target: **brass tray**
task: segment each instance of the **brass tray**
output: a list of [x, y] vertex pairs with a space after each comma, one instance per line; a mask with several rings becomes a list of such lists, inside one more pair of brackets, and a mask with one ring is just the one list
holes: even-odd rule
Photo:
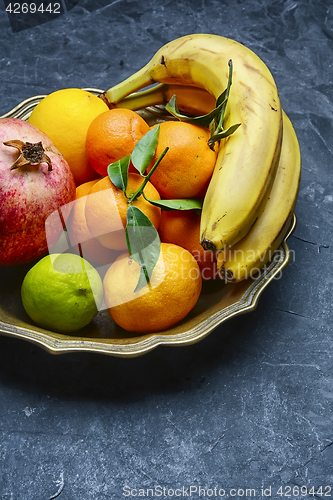
[[[0, 334], [23, 339], [38, 345], [54, 355], [78, 351], [89, 351], [121, 357], [132, 357], [142, 355], [161, 345], [187, 345], [200, 341], [216, 328], [231, 317], [254, 310], [263, 291], [272, 280], [280, 278], [283, 270], [290, 260], [290, 252], [286, 241], [295, 229], [296, 219], [295, 214], [288, 232], [283, 242], [270, 263], [254, 278], [234, 284], [226, 284], [221, 280], [204, 282], [201, 295], [195, 307], [185, 319], [168, 330], [144, 335], [127, 332], [114, 323], [107, 310], [101, 310], [89, 325], [72, 335], [64, 335], [36, 327], [25, 312], [21, 300], [20, 291], [22, 282], [26, 273], [35, 262], [21, 266], [0, 268]], [[20, 103], [2, 117], [28, 118], [33, 109], [44, 96], [39, 94]], [[153, 122], [158, 120], [159, 109], [148, 108], [143, 111], [144, 116]], [[97, 94], [103, 92], [97, 89], [84, 89]]]

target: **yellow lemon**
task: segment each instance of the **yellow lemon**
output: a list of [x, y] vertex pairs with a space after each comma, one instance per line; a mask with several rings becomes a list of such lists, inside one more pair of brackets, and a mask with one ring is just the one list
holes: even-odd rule
[[85, 146], [87, 131], [92, 121], [100, 114], [108, 110], [108, 106], [97, 96], [87, 91], [76, 88], [60, 89], [44, 97], [34, 109], [28, 119], [28, 121], [47, 135], [62, 154], [72, 170], [77, 185], [97, 178], [99, 176], [90, 164], [86, 153]]
[[38, 261], [26, 274], [22, 284], [21, 291], [22, 302], [25, 310], [29, 316], [38, 326], [61, 333], [68, 333], [76, 331], [90, 323], [97, 313], [103, 301], [103, 285], [99, 273], [88, 261], [75, 254], [50, 254]]

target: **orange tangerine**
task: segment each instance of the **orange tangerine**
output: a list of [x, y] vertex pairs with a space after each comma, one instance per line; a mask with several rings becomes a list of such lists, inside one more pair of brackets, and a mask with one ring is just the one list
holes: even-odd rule
[[213, 172], [216, 161], [218, 147], [216, 145], [214, 152], [208, 145], [210, 134], [208, 129], [200, 126], [178, 121], [168, 121], [160, 124], [160, 133], [155, 155], [150, 167], [151, 168], [156, 161], [167, 147], [170, 148], [152, 175], [150, 179], [152, 183], [157, 189], [162, 197], [170, 199], [175, 198], [193, 198], [201, 196], [207, 187]]
[[138, 291], [134, 291], [138, 282], [141, 267], [126, 253], [121, 255], [110, 267], [104, 277], [103, 284], [105, 301], [110, 314], [116, 323], [126, 330], [145, 333], [165, 330], [183, 319], [193, 308], [197, 302], [202, 288], [202, 281], [199, 267], [192, 254], [180, 246], [161, 242], [161, 249], [160, 256], [154, 269], [149, 283]]
[[[102, 245], [113, 250], [126, 250], [125, 230], [127, 219], [128, 200], [123, 191], [114, 186], [109, 177], [107, 175], [94, 184], [86, 201], [85, 212], [86, 219], [89, 230], [93, 236], [97, 238]], [[159, 224], [161, 212], [160, 208], [153, 206], [141, 195], [131, 204], [143, 211], [157, 229]], [[139, 174], [133, 173], [129, 173], [128, 178], [127, 195], [130, 196], [136, 192], [143, 183], [143, 179]], [[145, 195], [152, 200], [160, 200], [159, 193], [152, 184], [148, 181], [144, 189]]]
[[85, 259], [94, 264], [104, 265], [113, 263], [120, 253], [107, 248], [100, 243], [97, 238], [94, 238], [89, 230], [86, 220], [85, 213], [85, 207], [87, 198], [93, 186], [98, 181], [97, 179], [82, 184], [76, 188], [76, 200], [74, 201], [70, 217], [66, 224], [68, 233], [72, 247], [70, 251], [82, 256]]
[[216, 255], [211, 252], [204, 250], [200, 243], [200, 215], [194, 210], [183, 211], [181, 210], [173, 211], [162, 211], [159, 229], [159, 233], [161, 241], [176, 244], [188, 250], [196, 259], [200, 268], [203, 280], [209, 280], [217, 277], [217, 262]]
[[129, 154], [133, 151], [135, 145], [150, 128], [144, 119], [137, 113], [129, 109], [121, 108], [114, 108], [103, 113], [96, 117], [89, 126], [86, 139], [86, 149], [87, 155], [92, 166], [100, 175], [107, 176], [107, 166]]

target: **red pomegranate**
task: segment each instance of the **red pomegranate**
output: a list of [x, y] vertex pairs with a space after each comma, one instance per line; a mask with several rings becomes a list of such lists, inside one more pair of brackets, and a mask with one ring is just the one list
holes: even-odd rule
[[14, 118], [0, 118], [0, 266], [16, 265], [29, 262], [47, 253], [48, 249], [54, 245], [63, 231], [63, 227], [70, 211], [71, 203], [75, 198], [76, 190], [74, 178], [67, 163], [48, 137], [34, 126], [20, 119]]

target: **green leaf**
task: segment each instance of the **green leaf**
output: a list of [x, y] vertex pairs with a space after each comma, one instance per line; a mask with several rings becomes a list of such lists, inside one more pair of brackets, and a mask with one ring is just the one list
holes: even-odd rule
[[128, 177], [128, 170], [130, 162], [131, 155], [130, 154], [111, 164], [107, 168], [107, 172], [110, 179], [113, 184], [119, 189], [125, 192], [127, 187]]
[[217, 100], [216, 103], [216, 107], [217, 107], [225, 103], [227, 99], [227, 89], [225, 89], [220, 95]]
[[145, 286], [149, 283], [150, 279], [146, 268], [143, 264], [140, 269], [139, 279], [135, 289], [134, 292], [135, 293], [139, 291]]
[[149, 130], [136, 144], [133, 150], [131, 157], [132, 162], [134, 166], [142, 176], [150, 164], [153, 158], [155, 153], [159, 135], [160, 125], [158, 125]]
[[202, 200], [198, 199], [190, 199], [158, 200], [151, 200], [144, 197], [153, 205], [159, 207], [164, 211], [181, 210], [202, 210]]
[[231, 126], [227, 129], [223, 129], [221, 132], [215, 133], [211, 136], [208, 142], [208, 143], [210, 146], [214, 144], [213, 143], [229, 136], [234, 133], [241, 124], [236, 124]]
[[219, 116], [216, 121], [216, 125], [214, 133], [215, 133], [219, 132], [223, 130], [223, 122], [226, 108], [232, 82], [232, 72], [233, 68], [232, 64], [232, 60], [231, 59], [228, 61], [229, 71], [227, 87], [224, 92], [220, 95], [217, 101], [217, 106], [220, 101], [221, 101], [221, 112]]
[[171, 114], [180, 120], [190, 123], [200, 125], [205, 127], [209, 125], [212, 121], [219, 113], [224, 102], [222, 102], [210, 112], [208, 114], [194, 117], [185, 115], [180, 113], [176, 102], [176, 95], [173, 95], [168, 103], [165, 105], [165, 109]]
[[228, 62], [229, 71], [227, 87], [220, 95], [216, 101], [215, 109], [208, 114], [196, 117], [190, 117], [179, 112], [176, 100], [176, 95], [173, 95], [169, 102], [166, 104], [165, 109], [179, 120], [211, 128], [211, 136], [208, 142], [209, 146], [214, 150], [214, 144], [215, 142], [227, 137], [235, 132], [240, 125], [241, 124], [231, 125], [226, 131], [223, 127], [224, 116], [232, 82], [232, 72], [233, 70], [231, 58]]
[[148, 217], [137, 207], [130, 204], [127, 210], [127, 223], [125, 232], [128, 251], [133, 258], [141, 267], [139, 280], [134, 292], [140, 291], [139, 290], [149, 283], [153, 271], [160, 254], [161, 245], [159, 235], [156, 229]]

